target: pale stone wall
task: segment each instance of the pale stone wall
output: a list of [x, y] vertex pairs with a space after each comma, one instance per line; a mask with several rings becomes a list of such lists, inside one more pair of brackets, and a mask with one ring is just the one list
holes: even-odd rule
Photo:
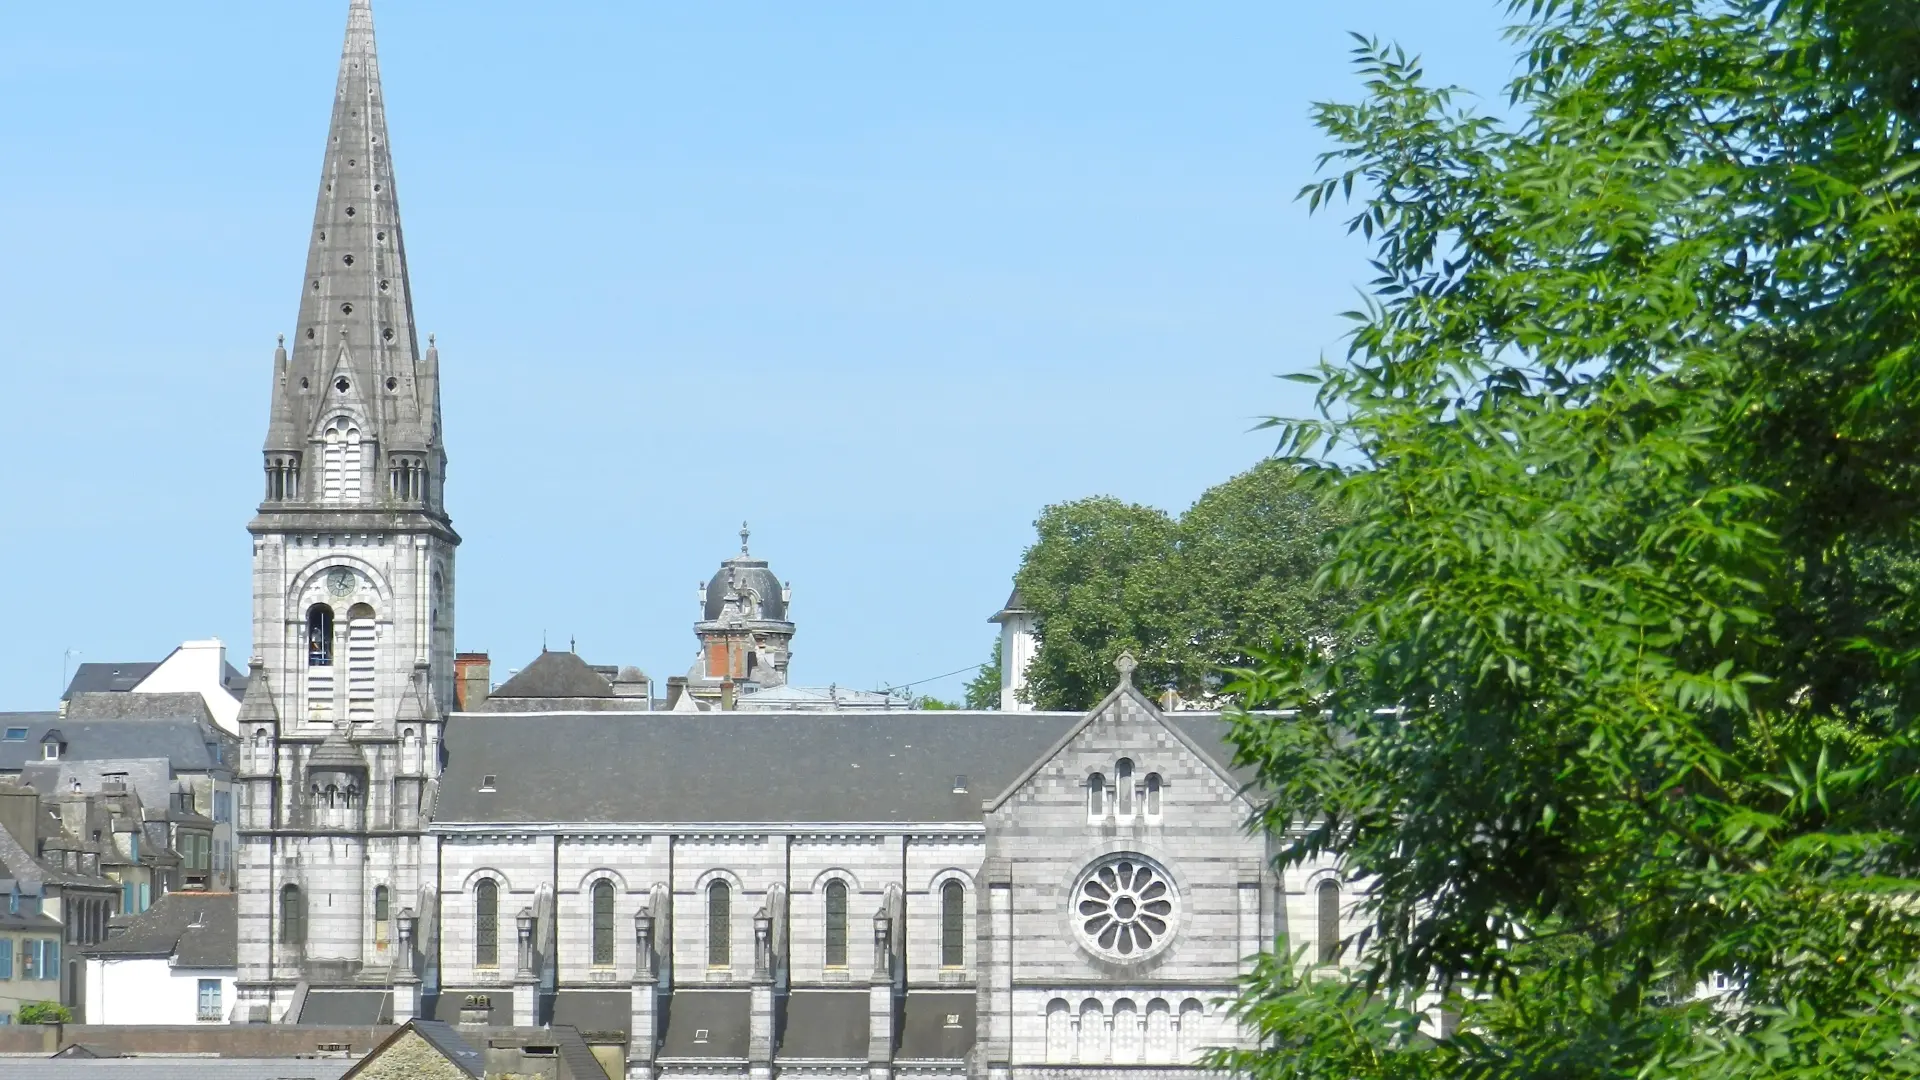
[[468, 1080], [467, 1074], [438, 1051], [425, 1039], [409, 1029], [377, 1053], [371, 1054], [355, 1067], [355, 1075], [362, 1080]]

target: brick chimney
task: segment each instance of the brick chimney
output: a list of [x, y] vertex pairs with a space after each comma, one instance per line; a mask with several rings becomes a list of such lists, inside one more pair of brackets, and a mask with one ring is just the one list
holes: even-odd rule
[[455, 706], [457, 711], [468, 712], [478, 711], [482, 708], [490, 693], [490, 654], [481, 653], [457, 653], [455, 661]]

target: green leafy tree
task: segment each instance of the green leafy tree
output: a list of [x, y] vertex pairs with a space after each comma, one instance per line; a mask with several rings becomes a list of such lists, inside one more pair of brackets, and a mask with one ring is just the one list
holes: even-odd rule
[[990, 659], [980, 667], [964, 689], [964, 704], [967, 709], [979, 711], [999, 709], [1002, 680], [1002, 641], [996, 635], [991, 650]]
[[1024, 601], [1036, 614], [1037, 652], [1027, 671], [1027, 692], [1033, 703], [1041, 709], [1078, 709], [1097, 701], [1113, 686], [1112, 661], [1123, 651], [1131, 651], [1141, 663], [1135, 680], [1146, 688], [1173, 685], [1183, 659], [1184, 643], [1179, 640], [1177, 613], [1179, 592], [1169, 565], [1178, 526], [1164, 511], [1107, 497], [1096, 497], [1045, 507], [1036, 523], [1037, 541], [1026, 552], [1015, 582]]
[[[1350, 515], [1321, 574], [1329, 586], [1367, 589], [1335, 654], [1272, 650], [1236, 686], [1248, 704], [1299, 707], [1295, 715], [1239, 715], [1233, 737], [1271, 794], [1261, 818], [1297, 859], [1333, 854], [1368, 885], [1350, 985], [1326, 984], [1272, 958], [1256, 972], [1239, 1007], [1265, 1047], [1216, 1061], [1258, 1077], [1694, 1078], [1920, 1076], [1920, 804], [1913, 718], [1920, 699], [1920, 617], [1913, 573], [1920, 490], [1920, 20], [1912, 3], [1875, 0], [1515, 0], [1522, 70], [1511, 86], [1512, 122], [1473, 113], [1398, 50], [1362, 43], [1363, 102], [1316, 108], [1335, 144], [1309, 205], [1358, 196], [1352, 228], [1372, 242], [1377, 277], [1345, 363], [1321, 367], [1319, 417], [1281, 424], [1285, 453], [1324, 465]], [[1450, 994], [1462, 1025], [1449, 1039], [1416, 1038], [1421, 994]]]
[[1214, 689], [1222, 668], [1244, 668], [1253, 662], [1248, 643], [1290, 642], [1320, 650], [1331, 648], [1354, 601], [1349, 590], [1318, 587], [1317, 570], [1329, 553], [1328, 534], [1339, 521], [1335, 502], [1290, 464], [1269, 460], [1205, 492], [1179, 519], [1172, 569], [1178, 585], [1178, 624], [1185, 646], [1177, 676], [1177, 689], [1190, 696]]
[[1271, 460], [1208, 490], [1176, 521], [1160, 510], [1101, 497], [1046, 507], [1036, 525], [1039, 540], [1026, 553], [1016, 578], [1023, 600], [1036, 614], [1038, 650], [1028, 670], [1028, 695], [1042, 709], [1085, 709], [1113, 688], [1113, 662], [1122, 651], [1131, 651], [1140, 663], [1134, 682], [1152, 691], [1175, 690], [1191, 698], [1218, 690], [1220, 670], [1250, 663], [1246, 642], [1286, 641], [1325, 648], [1330, 644], [1353, 602], [1343, 589], [1321, 589], [1314, 577], [1327, 552], [1326, 534], [1337, 521], [1337, 508], [1319, 486], [1304, 482], [1297, 467]]

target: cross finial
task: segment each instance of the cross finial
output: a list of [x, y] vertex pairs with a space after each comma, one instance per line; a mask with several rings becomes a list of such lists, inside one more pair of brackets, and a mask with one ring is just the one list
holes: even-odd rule
[[434, 347], [436, 343], [436, 335], [430, 332], [429, 337], [429, 346]]
[[277, 337], [277, 343], [279, 347], [284, 347], [284, 334], [279, 334]]
[[743, 520], [739, 535], [741, 540], [741, 554], [744, 556], [748, 554], [748, 544], [750, 532], [747, 522]]
[[1137, 662], [1131, 653], [1124, 650], [1114, 661], [1114, 667], [1119, 672], [1122, 685], [1131, 685], [1133, 673], [1137, 667]]

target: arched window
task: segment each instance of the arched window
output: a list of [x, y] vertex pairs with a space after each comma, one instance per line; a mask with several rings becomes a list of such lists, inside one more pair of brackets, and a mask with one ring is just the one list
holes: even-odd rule
[[1317, 941], [1318, 963], [1323, 965], [1332, 964], [1338, 960], [1340, 948], [1340, 921], [1341, 891], [1338, 882], [1325, 879], [1316, 890], [1317, 910]]
[[595, 965], [610, 966], [614, 963], [615, 945], [615, 890], [612, 882], [604, 878], [595, 882], [592, 888], [592, 925], [591, 962]]
[[1133, 762], [1126, 758], [1120, 758], [1116, 764], [1115, 792], [1116, 815], [1123, 820], [1131, 817], [1133, 810], [1134, 791], [1133, 786]]
[[1190, 1062], [1202, 1050], [1204, 1006], [1197, 999], [1189, 998], [1181, 1004], [1178, 1019], [1178, 1057], [1181, 1062]]
[[1087, 998], [1081, 1004], [1077, 1059], [1081, 1063], [1107, 1063], [1106, 1028], [1103, 1007], [1097, 999]]
[[1163, 782], [1161, 776], [1157, 772], [1148, 774], [1145, 780], [1145, 813], [1148, 818], [1158, 818], [1161, 814], [1162, 786]]
[[965, 962], [964, 935], [964, 888], [959, 881], [950, 879], [941, 887], [941, 963], [943, 967], [952, 968], [962, 967]]
[[476, 885], [474, 893], [475, 909], [475, 965], [484, 968], [494, 968], [498, 966], [498, 886], [492, 879], [484, 879]]
[[1090, 777], [1088, 783], [1088, 818], [1097, 820], [1104, 815], [1105, 780], [1101, 773], [1093, 773]]
[[1073, 1056], [1073, 1018], [1071, 1005], [1064, 999], [1056, 998], [1049, 1002], [1046, 1014], [1046, 1060], [1048, 1064], [1070, 1064]]
[[390, 909], [390, 893], [387, 886], [379, 885], [374, 889], [373, 900], [374, 940], [376, 944], [386, 944], [389, 939]]
[[307, 645], [309, 666], [331, 666], [333, 657], [333, 632], [334, 616], [331, 608], [323, 604], [316, 604], [307, 612]]
[[1170, 1063], [1175, 1055], [1175, 1046], [1169, 1005], [1163, 998], [1154, 998], [1149, 1003], [1146, 1016], [1144, 1060], [1151, 1063]]
[[1142, 1050], [1141, 1018], [1134, 1000], [1122, 997], [1115, 1002], [1111, 1024], [1111, 1043], [1110, 1060], [1117, 1064], [1134, 1064], [1139, 1062]]
[[373, 608], [365, 604], [356, 604], [350, 609], [347, 648], [347, 690], [349, 718], [355, 721], [371, 721], [374, 717], [375, 679], [375, 650], [376, 634]]
[[709, 967], [723, 968], [731, 965], [730, 888], [724, 880], [715, 880], [707, 887], [707, 961]]
[[280, 944], [303, 946], [306, 940], [306, 909], [304, 897], [299, 886], [291, 883], [283, 886], [280, 895]]
[[825, 895], [825, 965], [831, 967], [847, 967], [847, 889], [844, 881], [834, 880], [827, 883]]

